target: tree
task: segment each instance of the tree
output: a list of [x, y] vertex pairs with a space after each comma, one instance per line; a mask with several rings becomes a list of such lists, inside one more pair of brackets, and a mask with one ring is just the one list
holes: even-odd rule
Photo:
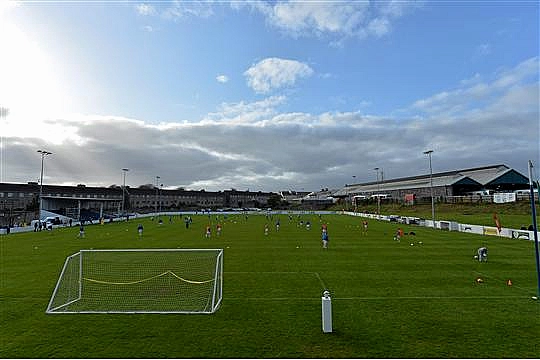
[[151, 184], [143, 184], [145, 185], [141, 185], [137, 188], [142, 189], [146, 189], [151, 190], [155, 188], [155, 185]]
[[39, 210], [39, 198], [37, 195], [33, 197], [31, 202], [26, 205], [26, 210], [29, 211], [34, 211]]
[[281, 196], [277, 194], [276, 194], [269, 196], [267, 203], [269, 207], [274, 208], [279, 208], [281, 205]]

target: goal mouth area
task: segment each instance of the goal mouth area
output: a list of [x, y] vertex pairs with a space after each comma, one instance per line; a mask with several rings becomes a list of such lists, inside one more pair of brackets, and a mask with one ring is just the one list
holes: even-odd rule
[[150, 313], [165, 314], [211, 314], [219, 309], [222, 299], [223, 271], [223, 249], [107, 249], [95, 250], [80, 250], [80, 251], [67, 257], [46, 310], [46, 314], [73, 314], [82, 313], [93, 314], [97, 313], [112, 314], [146, 314]]

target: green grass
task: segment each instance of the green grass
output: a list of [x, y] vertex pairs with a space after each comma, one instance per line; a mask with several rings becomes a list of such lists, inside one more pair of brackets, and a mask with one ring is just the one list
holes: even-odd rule
[[[488, 226], [496, 226], [492, 215], [496, 212], [503, 227], [507, 228], [518, 229], [522, 226], [528, 227], [532, 223], [530, 202], [526, 201], [518, 201], [520, 202], [498, 204], [492, 203], [452, 204], [439, 203], [435, 204], [435, 215], [437, 220], [455, 221], [460, 223], [481, 225]], [[427, 219], [431, 219], [432, 215], [431, 210], [431, 204], [423, 204], [411, 206], [395, 204], [383, 204], [381, 206], [381, 214], [388, 215], [394, 214], [404, 216], [413, 216]], [[377, 204], [367, 204], [358, 208], [359, 212], [364, 211], [376, 213], [377, 209]], [[536, 206], [537, 215], [540, 216], [540, 205], [537, 201]], [[537, 222], [540, 221], [537, 217]]]
[[[0, 237], [0, 321], [0, 357], [9, 358], [537, 358], [539, 353], [540, 302], [531, 300], [536, 293], [536, 277], [533, 242], [442, 231], [406, 225], [405, 231], [415, 230], [417, 236], [406, 236], [399, 244], [391, 239], [397, 224], [370, 221], [369, 235], [361, 235], [359, 218], [336, 215], [324, 215], [323, 220], [329, 223], [330, 249], [321, 249], [318, 216], [305, 215], [314, 225], [311, 231], [297, 227], [295, 215], [292, 222], [282, 214], [280, 233], [275, 232], [273, 225], [269, 236], [263, 236], [265, 216], [234, 216], [225, 221], [222, 237], [206, 240], [203, 236], [208, 217], [196, 216], [192, 228], [186, 230], [179, 218], [171, 225], [167, 220], [160, 227], [146, 218], [144, 240], [137, 238], [137, 222], [88, 226], [85, 239], [77, 239], [78, 228], [58, 229], [52, 232], [14, 234]], [[221, 308], [213, 315], [136, 315], [114, 314], [45, 315], [45, 310], [66, 257], [82, 249], [173, 248], [224, 248], [224, 296]], [[324, 334], [321, 329], [321, 294], [326, 286], [332, 293], [334, 333]], [[489, 246], [489, 262], [480, 264], [473, 260], [475, 249], [482, 245]], [[474, 281], [481, 276], [485, 282], [479, 285]], [[513, 287], [506, 286], [506, 279], [513, 280]]]

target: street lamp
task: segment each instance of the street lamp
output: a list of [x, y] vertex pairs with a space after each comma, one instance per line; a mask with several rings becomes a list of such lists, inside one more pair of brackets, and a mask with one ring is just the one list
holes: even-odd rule
[[161, 195], [162, 197], [162, 192], [163, 184], [160, 184], [159, 195], [159, 214], [161, 213], [162, 209], [162, 200]]
[[130, 171], [129, 170], [128, 168], [122, 168], [123, 175], [123, 179], [122, 196], [122, 207], [121, 216], [124, 217], [125, 213], [124, 208], [125, 210], [125, 186], [126, 172]]
[[40, 183], [39, 204], [39, 219], [41, 222], [43, 206], [42, 197], [43, 180], [44, 160], [45, 156], [52, 154], [53, 153], [48, 151], [42, 150], [37, 150], [37, 152], [41, 154], [41, 168]]
[[374, 167], [376, 168], [372, 169], [376, 171], [377, 183], [377, 214], [380, 215], [380, 191], [379, 174], [379, 167]]
[[156, 216], [158, 213], [158, 200], [159, 182], [160, 176], [156, 176], [156, 193], [155, 206], [155, 210]]
[[[353, 194], [352, 197], [352, 202], [354, 202], [354, 211], [356, 214], [357, 210], [357, 200], [354, 196]], [[354, 185], [356, 177], [356, 175], [352, 175], [353, 180], [353, 184], [351, 185]], [[351, 197], [351, 195], [349, 192], [348, 196]], [[354, 192], [353, 193], [354, 195]]]
[[431, 200], [432, 218], [433, 226], [435, 229], [435, 211], [434, 206], [433, 187], [432, 160], [432, 156], [433, 150], [428, 150], [423, 152], [425, 154], [429, 156], [430, 179], [430, 188]]

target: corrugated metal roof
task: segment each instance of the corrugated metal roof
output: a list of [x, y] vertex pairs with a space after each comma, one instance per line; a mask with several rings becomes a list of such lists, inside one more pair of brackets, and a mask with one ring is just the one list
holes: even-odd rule
[[[432, 175], [433, 185], [435, 187], [450, 186], [465, 179], [471, 179], [481, 185], [485, 185], [512, 170], [503, 164], [496, 165], [435, 173]], [[380, 182], [372, 182], [350, 185], [337, 191], [333, 196], [345, 196], [366, 193], [381, 192], [400, 189], [401, 190], [430, 187], [430, 174], [386, 180]]]

